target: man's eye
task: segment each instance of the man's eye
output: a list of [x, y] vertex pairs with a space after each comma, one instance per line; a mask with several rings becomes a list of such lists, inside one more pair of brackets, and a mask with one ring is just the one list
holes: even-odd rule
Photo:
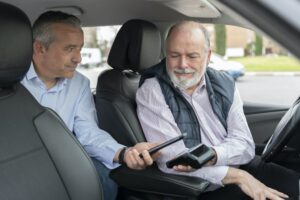
[[74, 47], [69, 47], [66, 49], [68, 52], [72, 52], [74, 49]]
[[169, 56], [172, 58], [176, 58], [180, 56], [179, 55], [175, 54]]
[[198, 55], [189, 55], [188, 57], [191, 59], [195, 59], [199, 57]]

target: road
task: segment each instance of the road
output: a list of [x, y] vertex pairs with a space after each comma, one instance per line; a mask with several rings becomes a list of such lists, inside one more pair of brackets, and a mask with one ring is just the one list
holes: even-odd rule
[[300, 76], [246, 76], [239, 78], [236, 83], [242, 97], [244, 101], [256, 102], [272, 104], [277, 105], [291, 105], [300, 95]]
[[[240, 78], [236, 81], [237, 86], [239, 90], [243, 100], [246, 101], [264, 103], [278, 105], [291, 105], [296, 99], [300, 94], [300, 76], [261, 76], [247, 75]], [[98, 74], [107, 69], [108, 68], [102, 67], [87, 69], [82, 68], [78, 68], [78, 72], [79, 71], [90, 78], [91, 82], [91, 88], [94, 89], [96, 88]]]

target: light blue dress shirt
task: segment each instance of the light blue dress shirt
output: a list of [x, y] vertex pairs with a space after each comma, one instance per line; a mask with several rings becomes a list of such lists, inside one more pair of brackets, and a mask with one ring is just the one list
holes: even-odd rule
[[102, 162], [106, 166], [111, 169], [120, 165], [112, 161], [117, 150], [124, 146], [118, 143], [106, 132], [98, 127], [97, 115], [93, 98], [89, 85], [89, 80], [83, 75], [76, 71], [74, 75], [71, 79], [60, 79], [55, 86], [48, 90], [43, 82], [39, 79], [32, 64], [29, 70], [21, 82], [31, 93], [41, 105], [48, 107], [56, 111], [66, 124], [69, 129], [74, 132], [77, 138], [89, 155], [90, 157], [94, 157]]

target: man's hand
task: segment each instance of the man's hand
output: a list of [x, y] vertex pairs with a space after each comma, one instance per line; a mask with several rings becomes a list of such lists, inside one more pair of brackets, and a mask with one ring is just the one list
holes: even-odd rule
[[256, 200], [264, 200], [268, 199], [273, 200], [284, 200], [284, 198], [288, 198], [289, 197], [285, 194], [269, 187], [268, 187], [252, 176], [252, 175], [245, 171], [238, 169], [233, 168], [229, 168], [228, 172], [226, 176], [223, 180], [224, 185], [225, 184], [236, 184], [240, 187], [242, 191], [253, 199]]
[[195, 169], [188, 165], [176, 165], [172, 168], [175, 170], [181, 172], [190, 172], [195, 171]]
[[[149, 166], [153, 164], [153, 161], [161, 154], [158, 152], [156, 153], [151, 156], [147, 150], [159, 144], [157, 143], [153, 143], [141, 142], [143, 143], [139, 143], [134, 146], [127, 149], [124, 156], [124, 161], [129, 168], [134, 169], [140, 170], [146, 168], [144, 167]], [[141, 157], [139, 156], [140, 152], [143, 156]]]

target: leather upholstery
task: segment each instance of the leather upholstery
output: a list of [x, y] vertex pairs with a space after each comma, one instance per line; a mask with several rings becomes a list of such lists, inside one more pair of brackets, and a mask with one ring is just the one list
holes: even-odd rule
[[138, 87], [140, 76], [138, 72], [151, 66], [159, 61], [159, 59], [161, 44], [160, 33], [153, 23], [142, 20], [135, 19], [127, 21], [120, 29], [113, 44], [108, 59], [108, 63], [115, 69], [105, 71], [98, 77], [98, 81], [96, 95], [96, 103], [97, 113], [101, 128], [107, 131], [120, 143], [130, 146], [138, 142], [145, 141], [143, 133], [136, 114], [135, 94]]
[[115, 69], [124, 70], [128, 69], [137, 72], [139, 72], [149, 67], [158, 62], [160, 54], [161, 43], [161, 39], [160, 34], [155, 25], [149, 22], [142, 20], [137, 19], [133, 19], [128, 21], [122, 26], [117, 35], [111, 49], [109, 54], [108, 61], [109, 65]]
[[98, 200], [102, 199], [102, 190], [97, 173], [89, 157], [78, 142], [67, 128], [61, 119], [52, 111], [40, 105], [23, 85], [19, 83], [29, 68], [32, 56], [32, 35], [30, 23], [26, 15], [18, 9], [12, 6], [0, 2], [0, 93], [0, 187], [0, 199], [13, 200], [19, 199], [26, 200], [70, 200], [80, 200], [85, 199], [94, 200]]
[[0, 87], [14, 83], [20, 81], [29, 68], [30, 59], [32, 52], [32, 35], [30, 27], [30, 23], [27, 17], [24, 17], [23, 12], [20, 10], [10, 6], [1, 6], [0, 11], [1, 16], [0, 19], [1, 30], [0, 33], [0, 69]]

